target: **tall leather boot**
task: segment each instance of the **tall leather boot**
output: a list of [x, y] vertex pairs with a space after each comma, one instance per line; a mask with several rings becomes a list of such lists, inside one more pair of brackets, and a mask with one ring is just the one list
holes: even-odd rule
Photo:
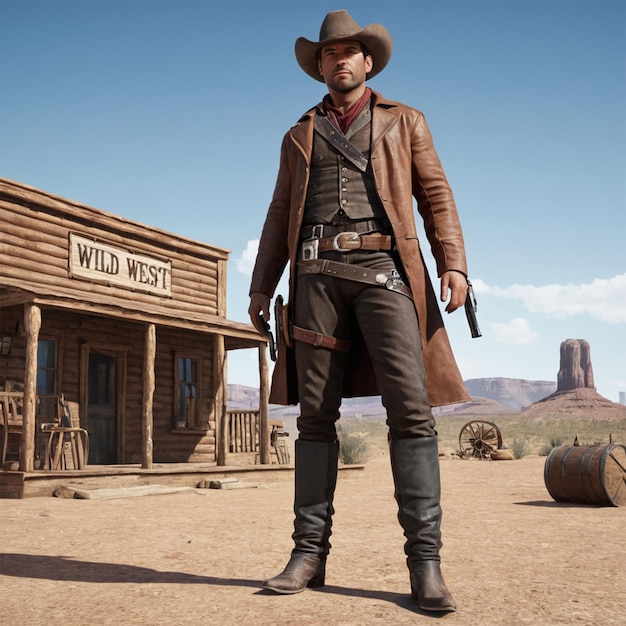
[[283, 572], [277, 576], [263, 582], [263, 588], [281, 594], [291, 594], [300, 592], [307, 588], [324, 586], [326, 560], [330, 547], [329, 539], [331, 532], [333, 509], [333, 500], [337, 477], [339, 446], [338, 442], [330, 443], [297, 439], [295, 443], [295, 461], [294, 532], [292, 536], [295, 545], [288, 563]]
[[399, 506], [398, 517], [406, 538], [405, 550], [409, 570], [412, 596], [422, 609], [430, 611], [456, 611], [456, 604], [443, 579], [440, 567], [441, 525], [442, 511], [440, 505], [440, 479], [437, 436], [392, 440], [390, 446], [391, 461], [395, 487], [395, 496]]

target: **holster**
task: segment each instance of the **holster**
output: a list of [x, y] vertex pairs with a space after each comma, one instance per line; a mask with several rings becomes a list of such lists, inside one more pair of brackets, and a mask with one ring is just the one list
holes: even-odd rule
[[280, 353], [281, 346], [285, 346], [291, 348], [293, 347], [291, 328], [289, 317], [288, 305], [285, 305], [282, 295], [278, 295], [275, 300], [274, 314], [278, 352]]
[[281, 349], [289, 348], [293, 348], [293, 341], [295, 340], [319, 347], [346, 352], [350, 350], [350, 341], [322, 334], [318, 332], [302, 328], [291, 323], [289, 316], [289, 307], [284, 302], [282, 295], [278, 295], [275, 300], [274, 314], [275, 318], [277, 350], [280, 355]]

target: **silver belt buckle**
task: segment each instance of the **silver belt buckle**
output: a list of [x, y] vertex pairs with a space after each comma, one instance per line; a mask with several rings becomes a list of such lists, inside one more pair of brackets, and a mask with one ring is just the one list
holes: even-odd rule
[[[333, 240], [333, 250], [340, 252], [347, 252], [355, 250], [360, 249], [362, 244], [361, 235], [356, 232], [349, 231], [345, 232], [342, 232], [336, 235]], [[349, 247], [344, 247], [340, 245], [340, 238], [345, 238], [348, 237], [350, 243], [355, 243], [358, 245]]]

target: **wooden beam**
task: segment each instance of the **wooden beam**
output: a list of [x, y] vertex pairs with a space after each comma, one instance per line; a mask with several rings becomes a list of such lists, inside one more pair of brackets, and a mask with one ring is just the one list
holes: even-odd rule
[[260, 385], [259, 396], [259, 414], [260, 460], [261, 464], [271, 464], [270, 436], [268, 421], [269, 378], [269, 369], [267, 357], [267, 349], [265, 343], [260, 343], [258, 348], [259, 352], [259, 381]]
[[24, 326], [26, 338], [24, 394], [23, 417], [23, 427], [20, 445], [20, 471], [27, 472], [34, 472], [35, 432], [36, 404], [37, 394], [37, 359], [39, 334], [41, 326], [41, 311], [39, 307], [31, 303], [27, 303], [24, 308]]
[[214, 353], [213, 357], [214, 369], [213, 373], [215, 384], [215, 419], [216, 427], [216, 462], [218, 466], [224, 466], [226, 463], [226, 454], [228, 441], [227, 416], [226, 412], [227, 398], [227, 354], [225, 348], [224, 335], [214, 335]]
[[[37, 295], [33, 293], [28, 293], [27, 299], [42, 308], [54, 308], [62, 310], [80, 311], [87, 314], [121, 318], [127, 321], [142, 322], [212, 334], [223, 334], [233, 349], [255, 348], [258, 344], [259, 335], [252, 325], [228, 320], [209, 314], [198, 315], [188, 310], [184, 312], [184, 318], [179, 316], [183, 313], [172, 314], [171, 308], [153, 304], [140, 310], [136, 308], [129, 308], [129, 302], [111, 297], [103, 298], [101, 302], [89, 302], [71, 297], [62, 297], [54, 295]], [[22, 289], [17, 285], [13, 285], [11, 279], [3, 275], [3, 287], [15, 287]], [[32, 291], [36, 291], [43, 285], [33, 284], [29, 287]], [[19, 304], [26, 302], [22, 300]]]
[[155, 367], [156, 345], [156, 328], [154, 324], [147, 324], [145, 330], [144, 364], [143, 387], [142, 420], [142, 469], [151, 469], [153, 461], [153, 401], [155, 385]]

